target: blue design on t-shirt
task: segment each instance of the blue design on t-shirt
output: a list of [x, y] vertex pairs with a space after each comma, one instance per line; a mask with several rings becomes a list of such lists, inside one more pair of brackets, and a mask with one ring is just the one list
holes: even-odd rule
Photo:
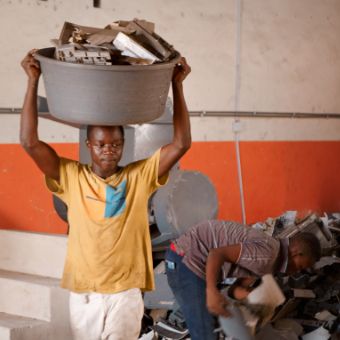
[[122, 183], [115, 188], [109, 185], [106, 186], [106, 197], [105, 214], [105, 218], [113, 217], [118, 215], [122, 213], [124, 210], [126, 206], [126, 181], [125, 179]]

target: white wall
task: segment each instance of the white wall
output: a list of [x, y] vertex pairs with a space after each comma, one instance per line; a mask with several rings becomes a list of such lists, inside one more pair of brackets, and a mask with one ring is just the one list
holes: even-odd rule
[[[242, 141], [340, 141], [340, 119], [318, 119], [314, 118], [310, 119], [290, 118], [241, 118], [239, 136]], [[234, 118], [230, 117], [192, 117], [191, 122], [192, 138], [194, 142], [203, 141], [233, 141], [235, 137], [233, 129]], [[79, 143], [79, 130], [70, 126], [45, 119], [40, 119], [39, 124], [39, 135], [42, 140], [49, 143]], [[19, 115], [7, 114], [2, 114], [0, 117], [0, 144], [15, 144], [19, 143]]]
[[240, 110], [279, 112], [327, 112], [331, 113], [340, 112], [340, 41], [339, 37], [340, 27], [340, 0], [245, 0], [242, 12], [241, 51], [241, 69]]
[[[58, 36], [65, 20], [81, 24], [102, 27], [114, 20], [122, 19], [143, 18], [155, 22], [157, 32], [176, 47], [188, 60], [192, 67], [192, 74], [185, 84], [189, 110], [209, 110], [232, 111], [236, 108], [240, 110], [279, 112], [317, 112], [340, 113], [340, 97], [337, 92], [340, 88], [340, 40], [337, 35], [340, 30], [340, 0], [194, 0], [153, 0], [123, 1], [101, 0], [101, 8], [93, 8], [93, 1], [87, 0], [6, 0], [0, 0], [0, 39], [2, 50], [0, 57], [0, 107], [21, 107], [25, 89], [25, 77], [19, 65], [20, 61], [29, 49], [51, 46], [49, 40]], [[237, 59], [237, 42], [239, 42], [239, 59]], [[239, 73], [236, 65], [240, 61]], [[239, 17], [237, 10], [239, 4], [240, 8]]]

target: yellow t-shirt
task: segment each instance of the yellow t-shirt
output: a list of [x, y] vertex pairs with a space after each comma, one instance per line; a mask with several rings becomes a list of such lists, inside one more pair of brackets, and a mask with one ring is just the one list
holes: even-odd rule
[[133, 162], [106, 179], [102, 179], [93, 173], [90, 166], [81, 164], [75, 161], [61, 158], [60, 167], [60, 178], [59, 182], [47, 177], [46, 182], [50, 191], [66, 203], [68, 210], [69, 233], [67, 253], [61, 286], [75, 292], [88, 292], [113, 293], [133, 288], [139, 288], [144, 291], [154, 289], [152, 254], [148, 220], [148, 201], [151, 194], [160, 186], [166, 183], [168, 175], [158, 180], [158, 172], [160, 149], [149, 159]]

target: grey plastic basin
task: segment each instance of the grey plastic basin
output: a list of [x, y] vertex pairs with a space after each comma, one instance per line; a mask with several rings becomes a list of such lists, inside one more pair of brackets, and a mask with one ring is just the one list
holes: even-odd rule
[[160, 117], [164, 111], [174, 68], [179, 59], [179, 55], [168, 63], [144, 66], [119, 65], [105, 66], [77, 64], [63, 62], [53, 59], [54, 48], [45, 48], [37, 51], [36, 58], [40, 63], [50, 112], [55, 117], [64, 121], [88, 125], [120, 125], [144, 123]]

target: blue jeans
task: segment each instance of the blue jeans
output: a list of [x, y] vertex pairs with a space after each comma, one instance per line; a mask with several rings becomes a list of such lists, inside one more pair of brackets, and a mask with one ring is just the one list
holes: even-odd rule
[[187, 324], [189, 331], [192, 340], [217, 340], [217, 334], [213, 332], [215, 328], [216, 320], [212, 314], [210, 314], [206, 306], [206, 282], [195, 274], [184, 264], [182, 262], [183, 257], [180, 256], [172, 250], [168, 250], [166, 254], [166, 272], [169, 285], [172, 290], [176, 300], [179, 305]]

